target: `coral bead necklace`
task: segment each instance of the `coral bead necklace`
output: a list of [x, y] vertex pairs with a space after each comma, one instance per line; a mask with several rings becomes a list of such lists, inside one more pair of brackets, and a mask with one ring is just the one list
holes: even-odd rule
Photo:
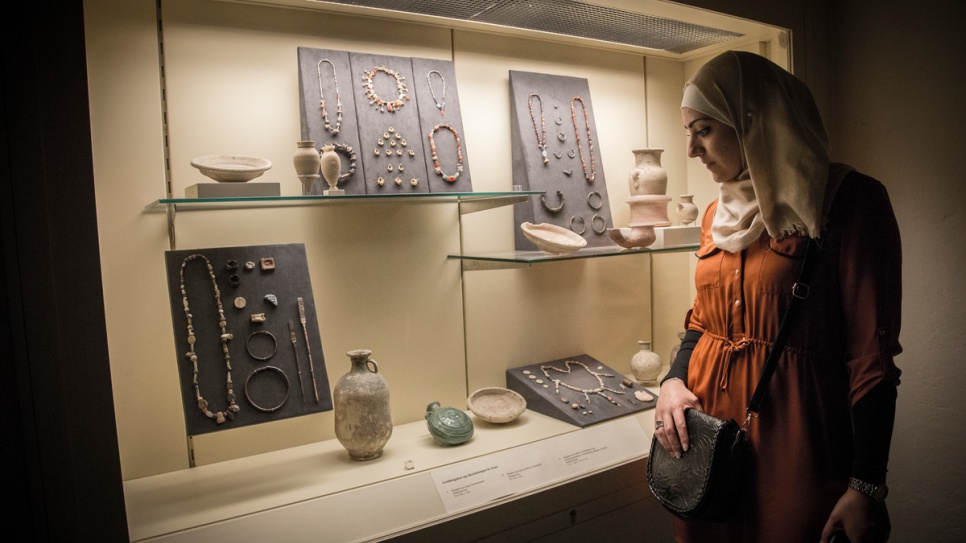
[[[431, 154], [436, 174], [451, 183], [455, 182], [463, 171], [463, 157], [461, 147], [461, 141], [458, 133], [455, 128], [447, 124], [437, 124], [428, 135], [431, 148]], [[442, 170], [439, 160], [435, 139], [435, 135], [440, 129], [444, 129], [448, 130], [453, 134], [456, 144], [457, 162], [455, 174], [451, 175], [446, 175]]]
[[[577, 146], [585, 178], [588, 183], [593, 183], [596, 176], [596, 167], [594, 155], [594, 149], [589, 116], [586, 105], [581, 97], [575, 96], [571, 101], [570, 107], [571, 107], [572, 120], [575, 131]], [[579, 127], [575, 110], [575, 105], [576, 101], [580, 103], [583, 113], [588, 148], [587, 149], [587, 155], [589, 155], [589, 169], [585, 158], [585, 154], [581, 142], [581, 131]]]

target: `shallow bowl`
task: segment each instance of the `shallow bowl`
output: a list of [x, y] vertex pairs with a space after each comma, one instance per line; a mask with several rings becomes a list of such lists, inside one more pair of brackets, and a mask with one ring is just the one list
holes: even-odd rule
[[502, 387], [488, 387], [475, 390], [467, 399], [467, 406], [472, 413], [484, 421], [494, 423], [505, 423], [514, 420], [526, 410], [526, 400], [516, 392]]
[[192, 159], [191, 165], [200, 170], [202, 174], [218, 182], [246, 182], [260, 176], [273, 165], [269, 160], [263, 158], [234, 155], [210, 155]]
[[525, 222], [520, 225], [524, 235], [540, 249], [550, 254], [566, 254], [577, 250], [587, 245], [587, 241], [582, 237], [568, 229], [547, 223], [533, 224]]

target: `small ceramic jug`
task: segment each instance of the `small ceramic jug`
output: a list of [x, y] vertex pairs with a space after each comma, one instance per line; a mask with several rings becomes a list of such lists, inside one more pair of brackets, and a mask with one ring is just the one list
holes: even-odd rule
[[693, 224], [699, 213], [699, 209], [693, 202], [693, 195], [687, 194], [689, 195], [680, 195], [680, 201], [676, 207], [676, 212], [682, 226], [687, 226]]
[[324, 194], [329, 195], [344, 194], [344, 191], [338, 188], [341, 172], [341, 157], [335, 150], [334, 145], [327, 145], [321, 149], [320, 159], [322, 176], [329, 188]]
[[638, 341], [640, 349], [632, 358], [631, 363], [631, 370], [639, 384], [647, 386], [655, 385], [662, 368], [662, 364], [659, 355], [650, 350], [650, 342], [644, 341]]

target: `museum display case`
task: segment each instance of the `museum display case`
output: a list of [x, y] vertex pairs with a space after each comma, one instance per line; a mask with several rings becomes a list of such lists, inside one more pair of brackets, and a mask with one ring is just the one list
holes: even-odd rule
[[[478, 388], [506, 386], [506, 369], [586, 354], [627, 376], [639, 340], [649, 340], [666, 361], [692, 298], [688, 277], [694, 245], [665, 243], [630, 250], [605, 241], [564, 255], [516, 249], [514, 207], [531, 205], [545, 190], [519, 190], [511, 145], [511, 70], [585, 79], [592, 94], [600, 177], [613, 227], [628, 225], [628, 173], [634, 165], [633, 149], [663, 148], [669, 196], [691, 195], [702, 209], [712, 198], [701, 171], [689, 171], [677, 105], [685, 77], [708, 57], [726, 48], [745, 48], [789, 62], [784, 30], [663, 2], [586, 4], [614, 21], [621, 12], [668, 21], [686, 34], [700, 27], [715, 40], [695, 45], [630, 44], [445, 14], [391, 11], [390, 3], [282, 1], [91, 1], [85, 2], [95, 176], [109, 346], [128, 521], [132, 540], [263, 539], [284, 533], [287, 540], [309, 539], [323, 531], [333, 542], [392, 538], [498, 508], [636, 465], [646, 454], [652, 429], [648, 410], [581, 428], [530, 410], [504, 425], [478, 419], [471, 439], [456, 446], [442, 446], [427, 432], [425, 409], [432, 401], [466, 410], [468, 396]], [[351, 460], [336, 438], [332, 411], [305, 409], [261, 423], [197, 433], [189, 431], [185, 401], [184, 357], [184, 328], [173, 323], [165, 253], [275, 246], [303, 246], [317, 328], [304, 335], [318, 338], [330, 386], [349, 370], [347, 351], [370, 350], [388, 386], [394, 429], [380, 457], [366, 461]], [[424, 190], [388, 194], [350, 191], [340, 197], [305, 192], [291, 161], [297, 142], [306, 139], [300, 115], [299, 48], [450, 62], [459, 91], [459, 133], [467, 190]], [[197, 198], [187, 189], [206, 180], [190, 162], [210, 154], [265, 157], [273, 166], [248, 183], [278, 183], [279, 196]], [[625, 476], [624, 483], [561, 506], [593, 503], [594, 517], [649, 499]], [[242, 356], [233, 357], [236, 389], [257, 366]], [[354, 72], [339, 79], [342, 91], [364, 92], [365, 74]], [[439, 79], [429, 78], [428, 108], [442, 109]], [[583, 2], [530, 2], [545, 9]], [[276, 347], [290, 349], [285, 327]], [[440, 187], [457, 171], [447, 165]], [[525, 9], [508, 1], [504, 12]], [[459, 2], [435, 2], [442, 10]], [[294, 391], [286, 401], [303, 401]]]

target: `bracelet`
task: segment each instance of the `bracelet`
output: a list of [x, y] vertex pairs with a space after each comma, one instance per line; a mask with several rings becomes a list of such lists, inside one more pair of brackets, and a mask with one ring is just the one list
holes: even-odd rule
[[[253, 371], [246, 379], [244, 390], [246, 398], [251, 405], [257, 410], [264, 412], [274, 412], [281, 408], [286, 402], [289, 395], [290, 386], [290, 382], [286, 374], [280, 368], [273, 366], [263, 366]], [[257, 374], [266, 370], [270, 370], [281, 376], [284, 381], [285, 387], [285, 394], [281, 401], [276, 405], [272, 407], [264, 407], [257, 404], [252, 398], [249, 389], [249, 385], [253, 377]]]
[[563, 192], [560, 190], [556, 190], [557, 194], [559, 198], [560, 202], [559, 206], [553, 207], [547, 204], [546, 199], [546, 195], [544, 194], [541, 195], [541, 201], [545, 209], [551, 213], [556, 213], [562, 210], [565, 204]]
[[[603, 204], [603, 200], [602, 196], [599, 191], [594, 191], [589, 194], [587, 198], [587, 202], [590, 207], [595, 210], [600, 210]], [[597, 199], [596, 205], [591, 201], [595, 195]]]
[[[595, 214], [592, 219], [592, 228], [596, 234], [603, 234], [606, 230], [606, 221], [600, 214]], [[599, 218], [601, 225], [602, 225], [600, 229], [597, 228], [597, 222]]]
[[[271, 359], [275, 354], [277, 350], [277, 340], [273, 334], [265, 330], [253, 332], [246, 340], [246, 349], [248, 353], [253, 359], [263, 361]], [[261, 334], [267, 335], [272, 340], [273, 346], [271, 351], [272, 352], [265, 356], [258, 356], [253, 353], [251, 346], [252, 339], [256, 336]]]
[[[586, 231], [585, 222], [582, 216], [576, 215], [571, 217], [570, 222], [570, 229], [579, 235], [582, 235]], [[576, 228], [575, 223], [579, 218], [579, 225], [580, 229], [579, 232]]]

